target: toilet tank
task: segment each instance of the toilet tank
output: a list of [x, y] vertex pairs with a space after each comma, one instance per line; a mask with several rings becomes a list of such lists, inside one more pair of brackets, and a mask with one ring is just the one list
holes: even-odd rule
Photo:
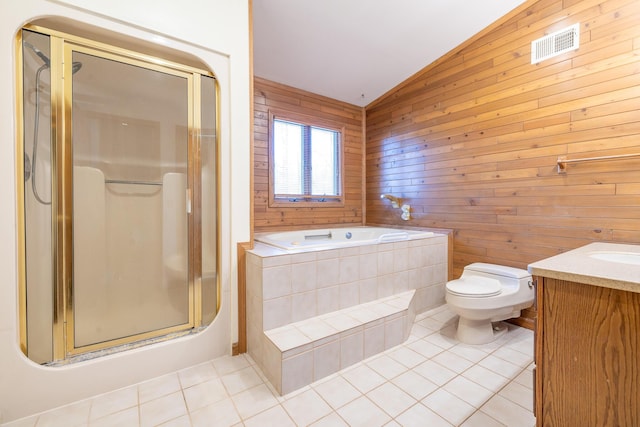
[[528, 284], [532, 277], [530, 273], [526, 270], [507, 266], [484, 263], [472, 263], [464, 268], [463, 272], [461, 277], [467, 278], [473, 276], [480, 276], [492, 278], [500, 281], [503, 286], [508, 287], [515, 287]]

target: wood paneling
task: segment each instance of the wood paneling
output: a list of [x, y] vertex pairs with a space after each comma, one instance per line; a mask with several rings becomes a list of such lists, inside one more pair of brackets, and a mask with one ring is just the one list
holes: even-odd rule
[[[557, 156], [572, 158], [640, 153], [640, 16], [640, 2], [633, 0], [541, 0], [528, 2], [494, 25], [366, 107], [366, 223], [454, 228], [454, 275], [459, 275], [466, 264], [483, 261], [525, 268], [529, 263], [597, 240], [640, 243], [640, 159], [571, 164], [564, 175], [556, 173]], [[581, 28], [579, 49], [534, 65], [530, 64], [530, 41], [578, 22]], [[400, 211], [378, 199], [381, 192], [396, 195], [411, 205], [413, 218], [408, 225], [400, 219]]]
[[538, 305], [540, 316], [537, 323], [536, 346], [536, 410], [537, 426], [608, 426], [612, 427], [637, 426], [640, 418], [640, 369], [637, 362], [640, 349], [640, 332], [637, 327], [640, 322], [640, 293], [631, 292], [541, 277], [538, 282]]
[[237, 247], [238, 294], [238, 341], [232, 344], [232, 354], [236, 355], [247, 352], [247, 332], [246, 309], [247, 305], [246, 300], [246, 251], [247, 251], [253, 248], [253, 241], [249, 242], [238, 242]]
[[[363, 225], [363, 185], [364, 181], [363, 160], [364, 154], [363, 127], [363, 109], [355, 106], [259, 78], [254, 78], [254, 230], [257, 232], [282, 229], [320, 228], [352, 224]], [[272, 207], [268, 206], [269, 194], [269, 156], [268, 149], [269, 109], [287, 110], [298, 114], [302, 114], [333, 122], [346, 129], [343, 136], [344, 206], [338, 207], [290, 207]]]

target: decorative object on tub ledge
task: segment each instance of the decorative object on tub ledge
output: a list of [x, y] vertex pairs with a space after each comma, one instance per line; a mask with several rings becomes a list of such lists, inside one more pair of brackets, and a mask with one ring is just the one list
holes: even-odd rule
[[402, 212], [401, 217], [401, 219], [406, 221], [410, 219], [411, 219], [410, 209], [411, 211], [410, 205], [406, 204], [403, 204], [401, 207]]
[[567, 163], [591, 162], [598, 161], [617, 160], [621, 160], [631, 158], [640, 157], [640, 153], [635, 153], [633, 154], [626, 154], [605, 156], [593, 157], [589, 158], [567, 159], [563, 156], [558, 157], [557, 162], [557, 173], [566, 173]]

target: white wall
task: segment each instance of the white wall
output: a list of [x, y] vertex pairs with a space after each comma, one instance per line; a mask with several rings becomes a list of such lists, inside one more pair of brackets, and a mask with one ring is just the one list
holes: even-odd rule
[[[250, 100], [248, 2], [237, 0], [113, 0], [109, 1], [87, 0], [22, 0], [3, 3], [0, 7], [0, 157], [0, 290], [0, 422], [5, 422], [137, 382], [221, 355], [230, 353], [231, 343], [237, 340], [236, 308], [237, 300], [236, 242], [249, 240]], [[64, 367], [45, 367], [35, 364], [24, 357], [18, 347], [17, 244], [16, 187], [15, 34], [24, 23], [44, 16], [60, 16], [192, 53], [202, 59], [217, 75], [221, 90], [221, 178], [222, 300], [221, 311], [211, 326], [200, 334]]]

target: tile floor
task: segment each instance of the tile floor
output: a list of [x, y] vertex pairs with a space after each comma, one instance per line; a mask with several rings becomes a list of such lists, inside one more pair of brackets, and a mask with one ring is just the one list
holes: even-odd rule
[[407, 342], [285, 396], [278, 396], [249, 356], [224, 357], [145, 382], [4, 425], [10, 427], [140, 426], [187, 427], [263, 427], [312, 426], [316, 427], [363, 426], [395, 426], [532, 427], [536, 424], [532, 412], [533, 332], [510, 324], [508, 333], [491, 344], [474, 346], [461, 344], [453, 338], [456, 318], [444, 305], [417, 316], [410, 337]]

